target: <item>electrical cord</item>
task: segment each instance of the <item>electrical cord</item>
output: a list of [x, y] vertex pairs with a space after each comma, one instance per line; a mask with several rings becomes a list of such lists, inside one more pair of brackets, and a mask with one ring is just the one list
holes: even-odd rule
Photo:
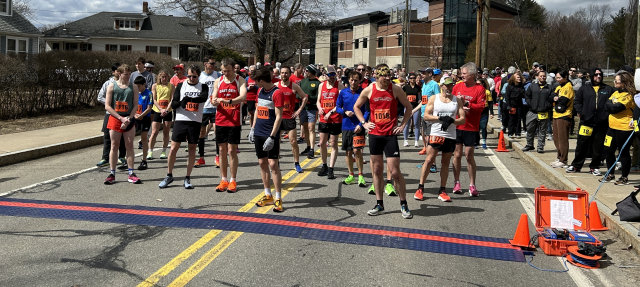
[[526, 258], [527, 263], [532, 267], [538, 270], [548, 272], [562, 273], [570, 271], [567, 265], [567, 261], [565, 258], [566, 253], [562, 255], [563, 260], [563, 264], [565, 268], [564, 270], [557, 270], [543, 269], [536, 266], [531, 263], [533, 259], [533, 255], [528, 255], [530, 256]]

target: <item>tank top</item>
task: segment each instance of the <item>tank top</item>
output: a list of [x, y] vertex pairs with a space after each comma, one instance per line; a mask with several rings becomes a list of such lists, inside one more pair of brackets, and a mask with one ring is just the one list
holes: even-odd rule
[[[220, 103], [217, 109], [216, 118], [216, 126], [224, 126], [231, 127], [240, 126], [241, 104], [236, 104]], [[239, 75], [236, 75], [235, 79], [230, 83], [225, 82], [226, 77], [221, 77], [218, 86], [218, 98], [226, 100], [236, 98], [239, 94]]]
[[113, 87], [113, 95], [111, 104], [113, 108], [117, 114], [122, 116], [126, 116], [130, 115], [131, 111], [133, 108], [133, 83], [129, 82], [128, 87], [124, 89], [120, 88], [116, 80]]
[[[456, 112], [458, 109], [458, 104], [456, 96], [453, 96], [451, 102], [447, 103], [442, 102], [440, 95], [435, 95], [435, 98], [433, 114], [435, 116], [448, 116], [456, 119]], [[451, 124], [448, 128], [446, 132], [441, 130], [441, 124], [438, 120], [438, 122], [432, 124], [431, 129], [431, 136], [441, 136], [450, 139], [456, 139], [456, 124]]]
[[381, 136], [393, 136], [393, 130], [397, 124], [397, 110], [398, 102], [393, 93], [393, 84], [389, 84], [386, 90], [380, 92], [377, 88], [377, 83], [373, 82], [372, 84], [372, 92], [369, 101], [371, 116], [371, 122], [375, 123], [375, 128], [370, 131], [370, 134]]
[[[176, 110], [175, 121], [185, 121], [202, 122], [202, 118], [204, 103], [198, 103], [188, 102], [185, 108], [179, 107]], [[204, 84], [199, 82], [194, 85], [190, 84], [186, 81], [180, 84], [180, 100], [186, 97], [190, 97], [194, 98], [200, 96]]]
[[[213, 91], [215, 80], [219, 77], [217, 72], [213, 70], [212, 74], [207, 74], [203, 71], [202, 71], [199, 77], [199, 82], [203, 84], [208, 86], [209, 92], [210, 93], [214, 92]], [[204, 104], [204, 108], [207, 109], [216, 109], [216, 106], [213, 105], [209, 98]], [[206, 95], [209, 96], [211, 95]]]
[[[158, 83], [156, 85], [156, 93], [157, 97], [158, 105], [164, 109], [167, 109], [168, 112], [172, 111], [170, 104], [171, 95], [170, 93], [173, 86], [171, 83], [167, 83], [167, 85], [163, 86]], [[161, 111], [154, 105], [153, 110], [158, 113]]]
[[[321, 106], [326, 114], [329, 111], [336, 107], [337, 99], [339, 95], [338, 82], [336, 81], [331, 89], [327, 89], [328, 82], [321, 83], [321, 94], [319, 99]], [[342, 123], [342, 117], [339, 113], [333, 112], [327, 121], [324, 116], [320, 116], [320, 122], [325, 123]]]
[[268, 137], [270, 136], [274, 126], [276, 118], [275, 107], [283, 107], [284, 103], [284, 96], [277, 86], [274, 86], [271, 90], [267, 91], [261, 88], [258, 92], [258, 96], [256, 108], [256, 123], [254, 127], [255, 135], [257, 136]]
[[247, 77], [246, 79], [247, 87], [247, 95], [246, 100], [249, 101], [255, 101], [257, 100], [257, 96], [258, 88], [256, 84], [255, 80], [251, 79], [251, 77]]
[[283, 119], [291, 119], [294, 110], [294, 106], [296, 101], [296, 94], [291, 88], [291, 84], [292, 86], [293, 82], [289, 82], [289, 86], [284, 86], [282, 85], [282, 81], [281, 81], [276, 84], [276, 85], [280, 91], [281, 91], [284, 96]]

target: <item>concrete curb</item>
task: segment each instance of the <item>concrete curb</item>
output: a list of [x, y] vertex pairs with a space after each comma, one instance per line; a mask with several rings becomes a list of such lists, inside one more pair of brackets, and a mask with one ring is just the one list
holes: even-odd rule
[[62, 153], [88, 147], [101, 144], [103, 143], [103, 135], [96, 136], [90, 137], [64, 142], [41, 147], [12, 152], [0, 155], [0, 166], [5, 166], [17, 163]]
[[[637, 228], [630, 223], [620, 221], [618, 216], [611, 216], [612, 210], [600, 201], [596, 199], [601, 219], [603, 219], [604, 225], [610, 228], [610, 230], [620, 238], [625, 244], [633, 246], [631, 250], [640, 256], [640, 238]], [[524, 159], [531, 163], [533, 167], [541, 173], [545, 175], [548, 180], [558, 189], [569, 190], [574, 190], [579, 187], [574, 183], [563, 176], [549, 165], [538, 158], [530, 155], [530, 154], [521, 150], [524, 148], [520, 143], [513, 141], [505, 134], [505, 145], [513, 150]], [[499, 136], [500, 128], [496, 128], [489, 122], [487, 126], [487, 131], [495, 135]]]

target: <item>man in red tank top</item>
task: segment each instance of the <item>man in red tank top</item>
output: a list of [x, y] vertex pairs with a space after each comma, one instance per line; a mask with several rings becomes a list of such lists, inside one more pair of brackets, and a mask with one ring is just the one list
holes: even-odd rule
[[247, 89], [247, 100], [246, 98], [247, 111], [250, 116], [250, 123], [253, 123], [255, 113], [257, 97], [258, 88], [256, 83], [253, 77], [256, 71], [256, 67], [253, 65], [249, 67], [249, 75], [246, 79]]
[[[302, 173], [303, 171], [299, 163], [299, 149], [297, 141], [297, 126], [296, 119], [304, 107], [307, 101], [307, 96], [297, 84], [289, 80], [292, 78], [290, 68], [284, 65], [280, 70], [280, 74], [281, 80], [276, 85], [285, 96], [283, 114], [283, 118], [281, 126], [281, 130], [284, 132], [288, 132], [288, 138], [291, 145], [294, 159], [294, 167], [298, 173]], [[302, 98], [302, 105], [295, 105], [297, 99], [296, 95]]]
[[[376, 68], [376, 81], [363, 90], [354, 107], [354, 112], [369, 134], [369, 148], [371, 156], [371, 165], [373, 177], [373, 182], [376, 195], [377, 205], [367, 213], [372, 216], [384, 214], [383, 193], [384, 176], [383, 152], [386, 156], [387, 166], [390, 171], [400, 198], [402, 216], [407, 219], [412, 218], [406, 199], [406, 182], [400, 170], [400, 155], [397, 134], [402, 131], [411, 118], [412, 108], [402, 88], [392, 84], [390, 78], [391, 72], [387, 64], [379, 64]], [[369, 100], [371, 114], [370, 121], [365, 123], [365, 118], [360, 108]], [[398, 101], [404, 106], [405, 111], [402, 123], [397, 125], [398, 113], [397, 115]]]
[[[247, 94], [247, 88], [245, 80], [234, 72], [234, 67], [235, 63], [231, 58], [226, 58], [221, 61], [221, 71], [224, 76], [215, 80], [213, 93], [210, 100], [213, 105], [217, 106], [216, 121], [216, 141], [220, 150], [220, 162], [221, 182], [216, 188], [217, 193], [226, 191], [232, 193], [237, 192], [237, 185], [236, 180], [238, 165], [237, 147], [240, 142], [241, 130], [241, 125], [240, 121], [241, 113], [241, 104], [246, 100]], [[231, 176], [230, 181], [227, 178], [227, 169], [228, 163], [227, 154], [229, 158]]]
[[[333, 170], [338, 154], [338, 137], [342, 131], [342, 116], [336, 112], [336, 104], [339, 93], [339, 91], [345, 87], [337, 80], [337, 72], [332, 64], [327, 67], [327, 80], [321, 84], [318, 90], [318, 95], [316, 104], [318, 109], [318, 115], [320, 122], [318, 126], [318, 130], [320, 137], [320, 141], [321, 157], [323, 164], [320, 171], [318, 172], [318, 176], [327, 176], [328, 179], [336, 179]], [[330, 142], [332, 149], [329, 166], [327, 166], [327, 142]]]

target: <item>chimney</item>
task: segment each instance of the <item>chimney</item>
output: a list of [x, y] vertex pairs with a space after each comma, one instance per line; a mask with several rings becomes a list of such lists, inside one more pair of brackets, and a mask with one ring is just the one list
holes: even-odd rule
[[148, 2], [143, 2], [143, 13], [148, 13], [149, 11], [148, 6]]

